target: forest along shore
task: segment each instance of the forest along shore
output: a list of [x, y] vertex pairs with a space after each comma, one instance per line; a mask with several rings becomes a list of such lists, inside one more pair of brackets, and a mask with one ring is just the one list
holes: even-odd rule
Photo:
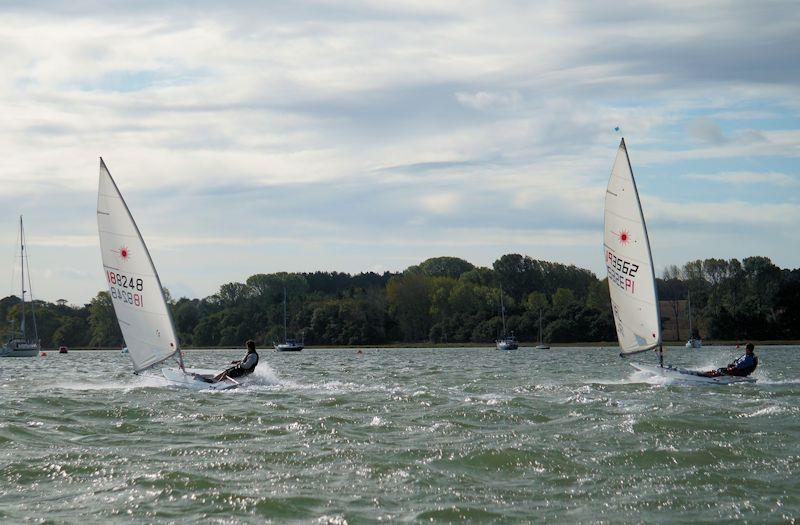
[[[434, 257], [400, 272], [350, 274], [334, 272], [255, 274], [243, 282], [224, 283], [216, 294], [200, 299], [172, 299], [166, 290], [181, 345], [186, 348], [234, 348], [253, 338], [262, 349], [283, 337], [283, 292], [287, 291], [288, 336], [304, 339], [307, 347], [403, 347], [491, 345], [502, 331], [498, 291], [502, 284], [508, 328], [523, 344], [537, 340], [541, 314], [544, 341], [552, 345], [615, 346], [616, 336], [606, 280], [583, 268], [509, 253], [496, 260], [491, 268], [479, 267], [456, 257]], [[692, 326], [707, 345], [720, 340], [726, 345], [751, 340], [789, 343], [800, 339], [800, 269], [781, 269], [765, 257], [754, 256], [739, 260], [706, 259], [689, 262], [682, 267], [669, 266], [657, 282], [664, 336], [680, 344], [690, 337], [687, 300], [690, 294]], [[100, 292], [87, 305], [68, 305], [66, 300], [34, 302], [38, 330], [43, 348], [120, 348], [124, 345], [108, 292]], [[18, 319], [20, 300], [15, 295], [0, 299], [0, 319]], [[11, 323], [0, 324], [0, 337], [7, 338], [13, 328]]]

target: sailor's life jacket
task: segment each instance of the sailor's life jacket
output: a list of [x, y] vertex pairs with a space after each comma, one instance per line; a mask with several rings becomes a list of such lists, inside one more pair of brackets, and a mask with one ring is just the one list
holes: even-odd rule
[[247, 370], [247, 373], [252, 373], [255, 369], [259, 361], [259, 354], [255, 351], [247, 354], [242, 360], [239, 365], [242, 369]]
[[745, 354], [735, 361], [728, 370], [729, 375], [745, 377], [753, 373], [758, 365], [758, 357], [754, 355], [749, 355]]
[[251, 374], [255, 370], [259, 360], [259, 356], [257, 352], [252, 352], [247, 354], [241, 361], [240, 363], [235, 366], [228, 369], [227, 373], [228, 377], [240, 377]]

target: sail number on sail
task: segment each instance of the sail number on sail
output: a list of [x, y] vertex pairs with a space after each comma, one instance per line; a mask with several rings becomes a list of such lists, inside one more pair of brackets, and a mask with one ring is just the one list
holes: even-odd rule
[[141, 292], [143, 289], [143, 280], [140, 278], [136, 279], [117, 273], [111, 271], [107, 271], [107, 279], [110, 286], [109, 287], [112, 298], [121, 300], [122, 302], [139, 307], [143, 307], [143, 295], [138, 293], [126, 290], [127, 288]]
[[612, 251], [607, 249], [606, 252], [606, 261], [609, 281], [612, 282], [620, 288], [631, 293], [635, 293], [635, 277], [639, 268], [638, 264], [627, 261], [617, 256]]

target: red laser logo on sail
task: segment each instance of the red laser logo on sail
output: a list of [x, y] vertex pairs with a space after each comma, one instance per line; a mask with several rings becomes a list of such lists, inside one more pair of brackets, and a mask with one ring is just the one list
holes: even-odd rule
[[629, 236], [629, 232], [625, 230], [622, 230], [618, 235], [620, 243], [624, 245], [625, 245], [629, 242], [630, 238]]
[[126, 246], [122, 246], [119, 250], [114, 250], [114, 252], [118, 254], [122, 260], [128, 260], [130, 253], [127, 247]]

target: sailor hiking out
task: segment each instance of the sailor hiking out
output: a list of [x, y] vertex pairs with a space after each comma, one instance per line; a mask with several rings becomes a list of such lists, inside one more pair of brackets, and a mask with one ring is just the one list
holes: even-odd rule
[[254, 372], [259, 360], [259, 356], [256, 350], [255, 342], [249, 339], [246, 343], [247, 352], [241, 360], [232, 361], [231, 364], [235, 365], [225, 370], [213, 378], [214, 383], [220, 381], [227, 377], [234, 378], [242, 377], [250, 374]]
[[724, 368], [720, 368], [706, 372], [701, 375], [708, 377], [717, 377], [725, 375], [731, 376], [746, 377], [754, 372], [758, 365], [758, 358], [754, 353], [754, 346], [751, 342], [746, 345], [746, 353]]

